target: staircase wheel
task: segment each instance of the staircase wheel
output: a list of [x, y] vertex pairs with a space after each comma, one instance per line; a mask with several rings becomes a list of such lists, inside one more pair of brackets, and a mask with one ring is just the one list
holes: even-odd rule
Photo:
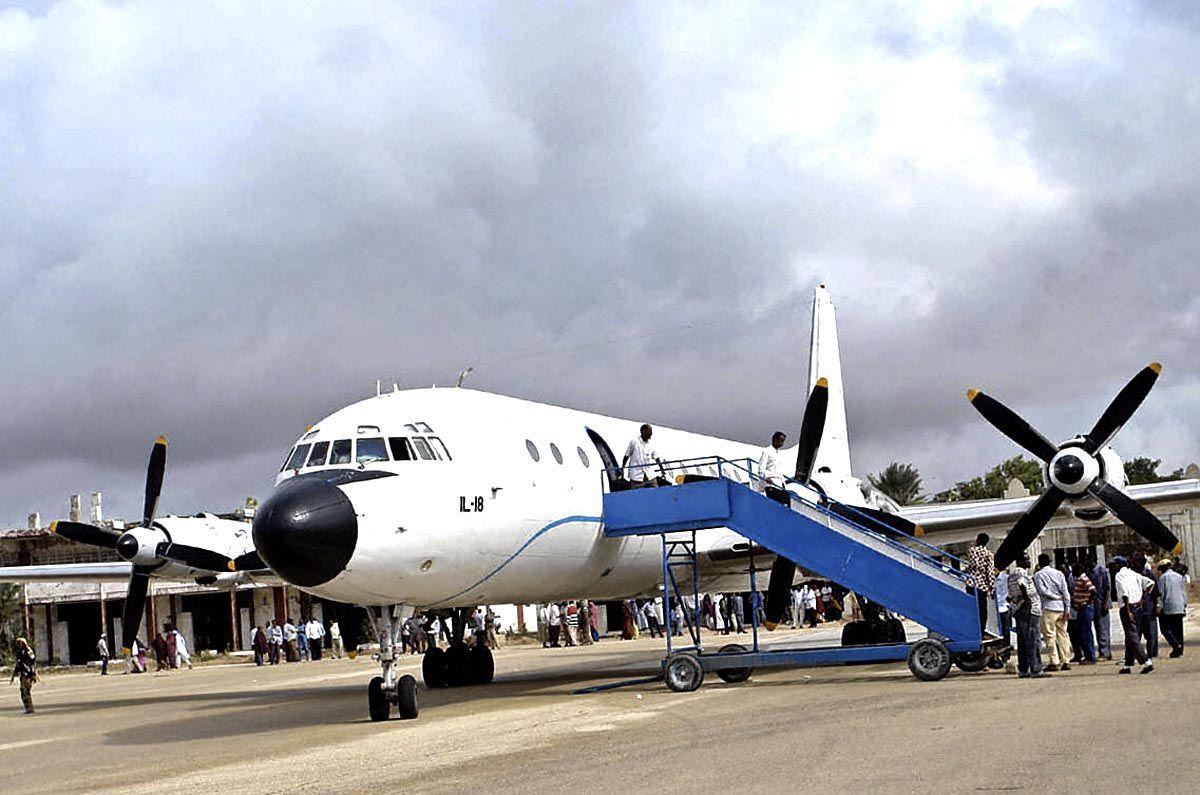
[[951, 655], [947, 647], [941, 640], [934, 638], [921, 638], [910, 647], [907, 657], [907, 663], [914, 676], [924, 681], [935, 681], [945, 677], [951, 666]]
[[[749, 679], [753, 671], [751, 667], [739, 668], [719, 669], [715, 671], [716, 675], [721, 679], [727, 683], [739, 683], [744, 682]], [[739, 644], [727, 644], [719, 649], [719, 654], [746, 653], [747, 649], [743, 646]]]
[[670, 689], [676, 692], [692, 692], [699, 688], [704, 678], [704, 672], [699, 662], [693, 655], [685, 653], [675, 653], [666, 661], [664, 676], [666, 683]]

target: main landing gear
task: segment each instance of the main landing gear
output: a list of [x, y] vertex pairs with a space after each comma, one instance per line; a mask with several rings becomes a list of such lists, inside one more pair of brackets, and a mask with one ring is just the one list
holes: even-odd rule
[[467, 644], [464, 639], [467, 616], [467, 610], [460, 608], [454, 614], [452, 641], [445, 650], [435, 646], [425, 652], [421, 671], [427, 688], [441, 688], [485, 684], [491, 683], [494, 677], [494, 661], [491, 649], [477, 636], [472, 644]]
[[392, 607], [373, 607], [368, 610], [375, 627], [380, 646], [379, 658], [383, 675], [372, 678], [368, 685], [368, 713], [372, 721], [383, 721], [389, 718], [392, 704], [396, 705], [400, 719], [415, 719], [419, 713], [419, 703], [416, 679], [408, 674], [397, 676], [395, 649], [398, 641], [403, 618], [402, 605]]

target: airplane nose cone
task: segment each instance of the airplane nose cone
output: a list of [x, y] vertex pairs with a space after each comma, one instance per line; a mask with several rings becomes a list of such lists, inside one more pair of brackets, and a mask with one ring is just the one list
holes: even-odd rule
[[340, 488], [320, 479], [307, 477], [295, 477], [282, 483], [260, 508], [253, 522], [253, 538], [256, 550], [267, 565], [289, 583], [299, 586], [316, 586], [329, 581], [342, 572], [352, 556], [357, 542], [358, 531], [356, 514], [350, 501]]

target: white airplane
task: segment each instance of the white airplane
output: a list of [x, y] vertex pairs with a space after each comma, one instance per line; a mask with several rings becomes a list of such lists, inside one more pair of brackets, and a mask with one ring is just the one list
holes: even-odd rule
[[[642, 423], [463, 388], [430, 388], [383, 393], [345, 407], [307, 429], [288, 452], [272, 494], [260, 508], [253, 522], [253, 550], [228, 540], [218, 550], [189, 534], [187, 543], [217, 552], [230, 568], [261, 573], [263, 562], [282, 580], [322, 598], [367, 607], [380, 639], [382, 673], [368, 687], [372, 718], [387, 718], [389, 701], [413, 702], [412, 677], [397, 678], [392, 652], [403, 616], [412, 609], [458, 611], [457, 633], [468, 609], [481, 604], [529, 603], [581, 598], [600, 600], [657, 594], [661, 584], [661, 547], [656, 538], [604, 536], [601, 498], [606, 488], [619, 488], [624, 445], [638, 435]], [[810, 393], [798, 443], [784, 454], [797, 473], [788, 490], [839, 510], [844, 506], [865, 510], [894, 529], [912, 534], [918, 529], [907, 517], [919, 517], [927, 528], [984, 525], [1025, 509], [1004, 555], [1025, 548], [1061, 505], [1090, 522], [1101, 521], [1107, 510], [1168, 549], [1177, 543], [1161, 523], [1125, 494], [1120, 460], [1107, 444], [1144, 398], [1158, 373], [1154, 366], [1137, 375], [1090, 434], [1055, 447], [995, 400], [973, 390], [972, 403], [995, 425], [1045, 461], [1046, 494], [1034, 500], [978, 503], [940, 515], [928, 506], [902, 507], [852, 474], [834, 307], [823, 285], [815, 289], [809, 369]], [[662, 460], [681, 461], [666, 476], [752, 478], [746, 470], [721, 471], [696, 459], [746, 460], [753, 471], [761, 447], [656, 425], [652, 441]], [[699, 531], [697, 546], [703, 590], [746, 590], [750, 541], [729, 530]], [[483, 645], [465, 646], [459, 633], [449, 650], [427, 653], [423, 668], [428, 686], [491, 681], [491, 654]], [[793, 581], [794, 565], [779, 557], [773, 563], [767, 610], [769, 620], [779, 620], [779, 597]], [[150, 518], [125, 546], [164, 558], [176, 531], [150, 539]]]

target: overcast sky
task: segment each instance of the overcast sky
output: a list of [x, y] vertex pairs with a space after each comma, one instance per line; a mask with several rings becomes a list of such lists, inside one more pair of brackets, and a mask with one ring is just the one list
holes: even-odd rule
[[854, 468], [864, 475], [895, 459], [916, 463], [933, 491], [975, 474], [1017, 450], [970, 409], [963, 390], [981, 385], [1058, 439], [1086, 429], [1129, 376], [1153, 358], [1166, 366], [1158, 387], [1115, 444], [1120, 452], [1163, 458], [1165, 471], [1200, 458], [1200, 135], [1200, 14], [1192, 3], [886, 3], [816, 4], [363, 3], [4, 3], [0, 3], [0, 526], [22, 525], [28, 512], [62, 516], [70, 493], [104, 490], [109, 514], [139, 514], [146, 455], [157, 433], [172, 439], [163, 510], [230, 509], [249, 493], [264, 497], [286, 449], [305, 425], [372, 391], [375, 377], [399, 377], [406, 386], [449, 383], [470, 363], [473, 387], [759, 442], [775, 427], [797, 427], [803, 403], [811, 287], [826, 280], [838, 307]]

